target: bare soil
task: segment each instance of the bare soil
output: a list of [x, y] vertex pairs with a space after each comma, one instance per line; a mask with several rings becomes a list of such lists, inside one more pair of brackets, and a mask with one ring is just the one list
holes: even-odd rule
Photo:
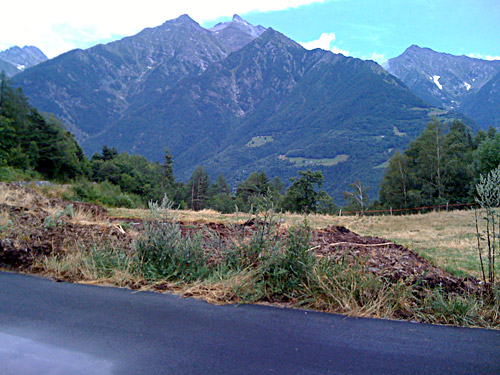
[[[0, 227], [0, 268], [28, 271], [36, 260], [45, 256], [63, 254], [78, 246], [87, 247], [102, 241], [112, 244], [120, 244], [129, 247], [133, 239], [107, 220], [108, 216], [107, 210], [100, 206], [93, 204], [81, 202], [70, 202], [55, 198], [47, 199], [35, 190], [10, 184], [0, 184], [0, 192], [4, 194], [4, 202], [0, 204], [0, 211], [7, 215], [9, 220], [8, 224]], [[69, 210], [68, 205], [72, 205], [71, 211], [86, 215], [84, 220], [77, 221], [70, 215], [62, 213]]]

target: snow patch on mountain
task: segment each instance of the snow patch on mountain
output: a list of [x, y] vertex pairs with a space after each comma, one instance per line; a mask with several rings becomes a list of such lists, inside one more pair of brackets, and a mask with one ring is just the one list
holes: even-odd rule
[[432, 78], [434, 83], [435, 83], [437, 87], [441, 90], [443, 89], [443, 87], [440, 83], [439, 80], [441, 77], [437, 75], [434, 75]]

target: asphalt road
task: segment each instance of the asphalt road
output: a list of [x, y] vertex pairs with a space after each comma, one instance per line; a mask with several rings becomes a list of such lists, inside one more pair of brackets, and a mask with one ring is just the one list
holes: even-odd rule
[[198, 300], [181, 298], [171, 295], [132, 291], [124, 289], [60, 283], [34, 277], [0, 272], [0, 375], [48, 374], [53, 375], [90, 374], [482, 374], [500, 374], [500, 332], [495, 331], [438, 326], [370, 319], [348, 318], [337, 315], [262, 306], [214, 306]]

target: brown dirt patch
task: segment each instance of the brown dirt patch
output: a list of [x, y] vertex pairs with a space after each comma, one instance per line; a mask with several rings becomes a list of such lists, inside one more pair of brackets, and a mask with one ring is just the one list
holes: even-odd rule
[[479, 285], [477, 279], [471, 277], [465, 278], [458, 278], [435, 266], [429, 261], [423, 258], [413, 251], [381, 238], [366, 236], [361, 236], [343, 227], [337, 226], [332, 226], [314, 232], [313, 237], [314, 246], [313, 251], [320, 256], [327, 256], [339, 260], [346, 257], [362, 262], [368, 271], [393, 281], [403, 280], [411, 284], [432, 287], [440, 286], [446, 291], [469, 290], [477, 290]]
[[[9, 224], [0, 228], [0, 267], [12, 269], [27, 269], [31, 267], [35, 260], [44, 256], [62, 254], [78, 246], [89, 247], [97, 243], [108, 243], [118, 245], [129, 246], [132, 240], [130, 236], [121, 232], [116, 226], [106, 222], [107, 216], [107, 210], [100, 206], [88, 203], [78, 202], [68, 202], [57, 198], [47, 199], [35, 190], [10, 184], [0, 183], [0, 193], [4, 198], [0, 206], [0, 210], [7, 212], [10, 219]], [[68, 212], [85, 212], [85, 222], [75, 222], [75, 218], [70, 214], [64, 214], [65, 209]]]

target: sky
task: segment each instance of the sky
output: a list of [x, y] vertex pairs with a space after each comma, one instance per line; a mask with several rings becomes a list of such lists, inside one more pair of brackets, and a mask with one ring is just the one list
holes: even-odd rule
[[320, 48], [350, 56], [382, 62], [399, 55], [412, 44], [430, 48], [437, 51], [486, 59], [500, 59], [500, 0], [244, 0], [177, 1], [169, 0], [95, 0], [79, 1], [57, 0], [26, 0], [22, 1], [9, 1], [2, 5], [2, 21], [0, 25], [0, 51], [15, 46], [33, 45], [38, 47], [50, 58], [74, 48], [87, 48], [135, 34], [147, 27], [154, 27], [186, 13], [204, 27], [211, 27], [217, 22], [229, 20], [233, 14], [238, 14], [252, 24], [272, 28], [299, 42], [307, 49]]

